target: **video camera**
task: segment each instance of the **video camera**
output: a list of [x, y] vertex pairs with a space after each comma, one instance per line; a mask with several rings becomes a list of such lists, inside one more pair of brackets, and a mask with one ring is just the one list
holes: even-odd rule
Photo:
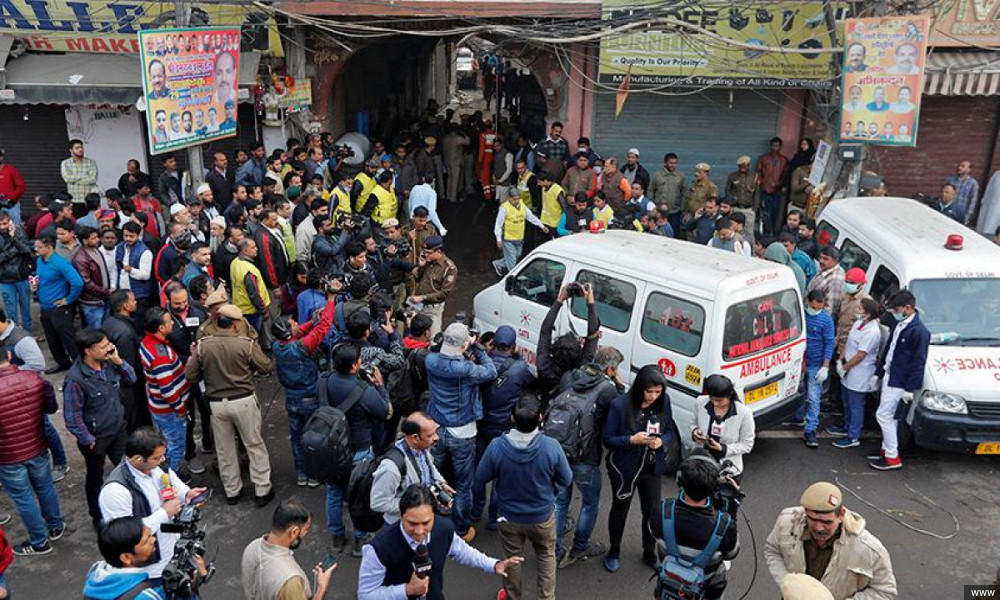
[[359, 225], [355, 219], [355, 215], [347, 213], [341, 213], [336, 216], [335, 227], [338, 229], [353, 229]]
[[192, 504], [186, 506], [174, 517], [173, 522], [160, 525], [161, 533], [178, 533], [180, 537], [174, 547], [173, 556], [164, 569], [162, 574], [164, 590], [169, 598], [186, 598], [194, 595], [200, 587], [211, 579], [216, 570], [214, 564], [208, 562], [204, 563], [208, 574], [201, 578], [195, 557], [200, 557], [204, 559], [207, 549], [204, 542], [207, 533], [197, 525], [201, 518], [201, 510], [196, 506]]
[[335, 144], [330, 149], [331, 156], [336, 160], [342, 160], [346, 158], [350, 158], [355, 156], [355, 151], [349, 144], [343, 144], [339, 145]]
[[717, 487], [712, 498], [713, 507], [728, 514], [735, 520], [739, 509], [746, 495], [736, 483], [736, 478], [740, 473], [730, 459], [722, 461]]

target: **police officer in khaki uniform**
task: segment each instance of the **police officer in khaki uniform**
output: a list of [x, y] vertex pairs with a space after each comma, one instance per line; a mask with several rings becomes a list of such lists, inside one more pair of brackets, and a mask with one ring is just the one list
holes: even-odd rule
[[414, 291], [412, 295], [408, 298], [408, 302], [415, 304], [423, 304], [422, 312], [432, 318], [431, 336], [442, 330], [442, 321], [445, 302], [454, 288], [457, 279], [458, 269], [452, 260], [445, 255], [443, 247], [443, 239], [439, 236], [427, 237], [424, 243], [424, 250], [418, 261]]
[[874, 600], [891, 600], [898, 597], [897, 588], [888, 551], [876, 537], [866, 529], [865, 519], [859, 514], [844, 508], [841, 491], [834, 483], [818, 482], [808, 487], [802, 495], [799, 506], [787, 508], [782, 511], [765, 543], [765, 561], [776, 584], [781, 585], [790, 573], [804, 573], [821, 582], [836, 600], [863, 598]]
[[746, 220], [744, 228], [744, 236], [752, 246], [755, 232], [756, 215], [760, 208], [759, 186], [756, 173], [750, 169], [751, 158], [745, 155], [737, 158], [737, 170], [729, 174], [725, 188], [725, 194], [730, 200], [734, 210], [745, 215]]
[[191, 382], [205, 381], [205, 398], [209, 401], [212, 413], [211, 419], [218, 457], [218, 467], [229, 505], [237, 504], [242, 493], [242, 484], [236, 437], [237, 432], [245, 447], [250, 461], [250, 477], [255, 489], [255, 502], [258, 507], [266, 505], [274, 498], [270, 475], [269, 455], [261, 433], [262, 417], [255, 392], [254, 371], [270, 372], [273, 364], [255, 341], [239, 334], [244, 320], [241, 310], [233, 304], [224, 304], [219, 308], [216, 318], [217, 332], [196, 342], [192, 355], [187, 364], [185, 376]]
[[[195, 342], [207, 337], [219, 332], [218, 319], [219, 308], [228, 303], [228, 298], [224, 287], [220, 286], [207, 296], [206, 301], [206, 307], [209, 317], [199, 327], [196, 333]], [[241, 320], [239, 324], [238, 331], [239, 335], [256, 340], [258, 336], [258, 332], [250, 326], [245, 320]]]
[[706, 200], [712, 197], [719, 198], [718, 187], [709, 179], [710, 165], [706, 163], [700, 163], [695, 166], [695, 179], [687, 193], [687, 200], [686, 211], [692, 215], [705, 206]]

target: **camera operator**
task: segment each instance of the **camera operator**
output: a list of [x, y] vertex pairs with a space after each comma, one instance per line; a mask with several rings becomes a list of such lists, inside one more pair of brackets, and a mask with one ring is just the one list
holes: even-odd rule
[[743, 455], [749, 454], [753, 447], [755, 438], [755, 424], [752, 412], [740, 400], [731, 381], [725, 375], [715, 374], [706, 378], [704, 382], [704, 394], [697, 399], [696, 404], [695, 425], [692, 431], [692, 438], [695, 443], [701, 445], [718, 461], [730, 460], [736, 470], [735, 476], [738, 481], [743, 471]]
[[394, 310], [401, 309], [406, 298], [406, 279], [416, 265], [406, 259], [411, 250], [409, 240], [402, 235], [398, 220], [392, 218], [384, 222], [381, 227], [382, 233], [378, 245], [369, 246], [369, 259], [374, 265], [381, 289], [387, 293], [391, 293], [393, 300], [392, 306]]
[[353, 240], [346, 245], [344, 250], [345, 258], [343, 262], [340, 266], [340, 270], [343, 274], [346, 281], [351, 282], [359, 278], [368, 282], [371, 288], [375, 288], [378, 284], [374, 271], [369, 263], [368, 256], [368, 251], [364, 241], [359, 241]]
[[338, 270], [338, 266], [344, 259], [344, 249], [351, 240], [350, 232], [347, 228], [337, 229], [329, 216], [321, 215], [312, 218], [317, 234], [313, 239], [310, 254], [312, 263], [322, 276], [326, 276]]
[[[592, 284], [571, 283], [562, 287], [555, 302], [546, 315], [539, 330], [536, 365], [539, 382], [547, 397], [543, 398], [543, 409], [547, 404], [547, 399], [557, 394], [560, 389], [565, 389], [570, 383], [561, 381], [566, 374], [592, 361], [598, 347], [600, 322], [596, 310]], [[581, 348], [580, 338], [574, 333], [568, 332], [562, 335], [553, 342], [552, 333], [556, 319], [563, 304], [572, 297], [583, 296], [586, 301], [588, 314], [586, 339]]]
[[[450, 460], [454, 468], [454, 486], [457, 491], [453, 521], [457, 534], [469, 543], [477, 534], [470, 522], [477, 427], [476, 421], [484, 417], [479, 385], [495, 380], [498, 370], [487, 352], [470, 333], [466, 325], [457, 322], [449, 325], [445, 330], [440, 351], [430, 353], [425, 360], [430, 389], [429, 416], [442, 427], [440, 441], [433, 449], [436, 463], [439, 469]], [[471, 360], [464, 355], [470, 348], [475, 360]]]
[[[397, 370], [403, 367], [405, 359], [401, 338], [392, 325], [391, 311], [386, 310], [378, 320], [373, 321], [367, 310], [359, 310], [354, 312], [347, 317], [347, 341], [356, 344], [361, 350], [361, 359], [364, 364], [379, 369], [386, 377], [389, 372]], [[388, 337], [388, 351], [370, 343], [373, 323], [377, 323], [382, 333]]]
[[[125, 598], [136, 600], [162, 600], [167, 597], [162, 583], [152, 579], [145, 569], [156, 557], [158, 541], [155, 532], [138, 516], [126, 516], [113, 519], [101, 525], [98, 535], [98, 546], [104, 560], [94, 564], [88, 573], [83, 592], [85, 600], [114, 600]], [[199, 579], [206, 577], [209, 573], [201, 556], [195, 555]]]
[[121, 517], [133, 516], [141, 518], [143, 523], [156, 537], [156, 547], [149, 561], [142, 569], [149, 576], [152, 583], [159, 584], [164, 570], [174, 554], [174, 548], [180, 536], [174, 533], [162, 533], [160, 527], [175, 518], [190, 500], [204, 493], [206, 488], [190, 488], [182, 482], [175, 472], [163, 465], [167, 445], [164, 436], [150, 427], [141, 427], [129, 436], [125, 448], [126, 459], [113, 469], [106, 479], [99, 496], [99, 505], [104, 522]]
[[307, 507], [297, 499], [281, 501], [273, 513], [270, 532], [249, 543], [243, 552], [241, 566], [243, 589], [247, 600], [322, 600], [326, 595], [336, 563], [324, 569], [322, 563], [315, 566], [312, 571], [316, 585], [314, 590], [311, 586], [309, 578], [293, 556], [293, 552], [298, 548], [313, 526], [313, 516]]
[[[734, 559], [740, 550], [734, 504], [733, 515], [713, 508], [713, 498], [719, 486], [721, 470], [718, 463], [704, 450], [695, 450], [680, 466], [677, 476], [677, 482], [680, 489], [679, 498], [662, 500], [649, 524], [653, 534], [664, 545], [659, 548], [666, 555], [661, 558], [666, 564], [661, 572], [671, 573], [671, 565], [701, 567], [704, 573], [703, 588], [688, 588], [703, 593], [706, 600], [722, 598], [726, 585], [726, 568], [722, 561]], [[655, 598], [683, 598], [679, 587], [688, 582], [660, 575]], [[696, 560], [711, 544], [715, 550], [700, 562]], [[730, 478], [729, 485], [735, 485]]]
[[358, 582], [358, 600], [379, 600], [402, 598], [421, 598], [427, 600], [443, 600], [444, 570], [449, 559], [463, 565], [505, 577], [509, 568], [519, 565], [523, 562], [523, 557], [511, 557], [504, 560], [494, 559], [471, 547], [457, 535], [450, 520], [446, 518], [436, 518], [434, 512], [435, 499], [431, 491], [422, 486], [412, 485], [405, 490], [399, 503], [401, 517], [399, 526], [386, 527], [363, 549]]

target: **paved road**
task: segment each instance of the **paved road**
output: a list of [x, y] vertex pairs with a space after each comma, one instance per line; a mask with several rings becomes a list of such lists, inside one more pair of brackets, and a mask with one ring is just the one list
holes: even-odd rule
[[[744, 550], [732, 565], [729, 599], [739, 598], [749, 587], [748, 599], [776, 599], [779, 593], [763, 565], [762, 544], [780, 508], [796, 504], [803, 489], [816, 480], [838, 481], [862, 499], [847, 495], [847, 506], [865, 516], [869, 529], [884, 542], [891, 554], [903, 599], [961, 598], [961, 584], [990, 582], [996, 573], [1000, 554], [1000, 497], [998, 493], [1000, 459], [916, 452], [905, 455], [905, 470], [879, 474], [866, 467], [861, 449], [839, 451], [827, 445], [811, 451], [784, 432], [764, 432], [748, 460], [744, 484], [748, 497], [744, 508], [757, 543], [752, 545], [746, 523], [740, 522]], [[17, 598], [33, 600], [78, 597], [88, 566], [98, 558], [95, 537], [89, 526], [83, 495], [83, 464], [74, 444], [66, 440], [73, 470], [57, 487], [70, 530], [49, 556], [16, 559], [6, 576]], [[205, 511], [208, 543], [219, 573], [203, 593], [204, 598], [226, 600], [243, 598], [238, 566], [244, 545], [267, 530], [273, 506], [257, 510], [248, 500], [233, 508], [222, 503], [219, 479], [210, 469], [203, 481], [216, 488], [217, 496]], [[640, 563], [638, 509], [635, 505], [627, 530], [622, 570], [612, 576], [595, 560], [558, 572], [558, 593], [561, 598], [651, 598], [650, 570]], [[456, 211], [445, 209], [449, 254], [458, 260], [461, 273], [457, 298], [448, 305], [448, 312], [470, 307], [473, 292], [497, 279], [488, 265], [493, 255], [483, 240], [488, 234], [493, 215], [465, 206]], [[328, 537], [325, 533], [323, 490], [295, 487], [283, 404], [280, 391], [270, 407], [264, 427], [279, 497], [298, 495], [313, 509], [318, 521], [296, 555], [303, 564], [315, 564], [327, 554]], [[453, 600], [494, 598], [499, 582], [490, 576], [452, 565], [447, 572], [446, 591]], [[358, 560], [347, 557], [341, 563], [330, 598], [354, 598]], [[474, 544], [494, 556], [501, 549], [496, 533], [484, 531]], [[259, 394], [265, 409], [275, 395], [276, 383], [269, 377], [260, 381]], [[609, 498], [605, 488], [602, 516], [595, 534], [598, 540], [607, 540], [606, 514]], [[13, 543], [24, 539], [23, 529], [17, 516], [6, 528]], [[941, 540], [906, 529], [892, 518], [924, 530], [953, 537]], [[11, 512], [10, 500], [0, 494], [0, 512]], [[677, 492], [672, 481], [663, 480], [664, 496]], [[750, 588], [756, 557], [757, 577]], [[886, 512], [864, 505], [863, 499]]]

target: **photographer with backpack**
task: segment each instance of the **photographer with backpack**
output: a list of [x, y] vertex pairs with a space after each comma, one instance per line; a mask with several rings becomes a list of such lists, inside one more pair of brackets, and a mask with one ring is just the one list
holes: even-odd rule
[[695, 450], [680, 466], [677, 477], [680, 498], [662, 500], [650, 524], [653, 535], [665, 545], [654, 597], [658, 600], [672, 600], [682, 598], [700, 598], [711, 600], [722, 598], [726, 585], [726, 568], [723, 561], [734, 559], [740, 550], [735, 516], [713, 508], [713, 497], [719, 485], [721, 468], [706, 450]]
[[[559, 568], [564, 568], [578, 561], [606, 553], [607, 545], [590, 540], [599, 515], [602, 478], [600, 466], [603, 450], [601, 440], [604, 423], [610, 404], [624, 389], [617, 372], [624, 358], [619, 349], [606, 345], [597, 351], [593, 361], [569, 373], [568, 384], [550, 404], [543, 432], [559, 441], [567, 455], [573, 475], [573, 484], [561, 489], [556, 499], [556, 551]], [[563, 544], [565, 523], [569, 512], [574, 485], [581, 493], [581, 504], [571, 549], [567, 552]]]
[[[380, 371], [375, 367], [371, 374], [370, 383], [358, 376], [362, 368], [361, 349], [355, 344], [345, 343], [334, 347], [332, 354], [333, 372], [325, 381], [327, 405], [340, 409], [346, 417], [350, 440], [350, 462], [355, 466], [373, 455], [373, 448], [378, 441], [375, 436], [381, 436], [382, 427], [388, 416], [389, 404]], [[346, 481], [331, 483], [327, 481], [327, 528], [332, 537], [333, 550], [340, 553], [346, 544], [346, 530], [342, 520], [343, 504], [346, 493]], [[366, 534], [355, 528], [352, 541], [352, 556], [360, 557]], [[336, 462], [347, 457], [337, 457]]]
[[[545, 391], [542, 407], [544, 413], [547, 406], [547, 400], [563, 389], [562, 380], [570, 372], [591, 361], [598, 348], [600, 322], [596, 310], [592, 284], [569, 283], [561, 288], [555, 301], [540, 326], [537, 349], [536, 368], [541, 389]], [[567, 332], [553, 341], [552, 336], [554, 325], [563, 304], [574, 297], [584, 297], [587, 307], [587, 328], [586, 337], [582, 344], [579, 336], [572, 332]]]
[[605, 569], [613, 573], [619, 571], [621, 543], [632, 498], [638, 492], [642, 517], [642, 534], [643, 562], [653, 568], [655, 564], [654, 540], [650, 530], [650, 523], [657, 505], [661, 499], [661, 476], [667, 472], [667, 450], [677, 434], [666, 389], [666, 377], [657, 365], [646, 365], [639, 370], [629, 391], [615, 399], [611, 404], [603, 433], [603, 443], [609, 450], [606, 460], [609, 478], [612, 488], [612, 505], [608, 517], [610, 548], [604, 562]]

